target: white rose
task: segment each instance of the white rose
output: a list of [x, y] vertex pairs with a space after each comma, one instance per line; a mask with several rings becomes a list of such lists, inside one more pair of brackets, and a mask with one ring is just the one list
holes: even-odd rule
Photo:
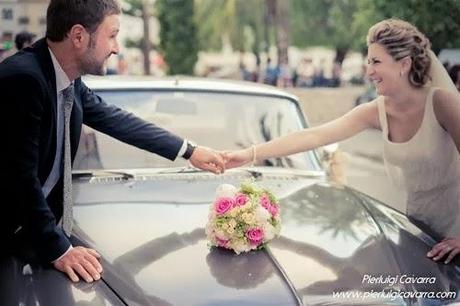
[[218, 186], [216, 190], [216, 196], [219, 197], [234, 197], [236, 194], [238, 190], [236, 187], [230, 184], [222, 184]]
[[264, 227], [264, 237], [265, 241], [268, 241], [274, 238], [276, 230], [271, 224], [267, 223]]
[[265, 223], [271, 216], [269, 212], [264, 208], [260, 206], [258, 206], [255, 212], [255, 216], [258, 223]]
[[255, 222], [255, 218], [254, 214], [253, 214], [249, 212], [246, 212], [242, 214], [242, 219], [248, 224], [253, 224]]
[[230, 227], [235, 228], [237, 224], [237, 221], [234, 219], [230, 219], [230, 221], [228, 223]]
[[242, 253], [243, 252], [247, 252], [251, 250], [251, 248], [247, 243], [241, 242], [237, 242], [233, 247], [234, 251], [238, 254]]
[[228, 238], [223, 231], [219, 230], [216, 230], [215, 232], [215, 236], [220, 239], [223, 240], [228, 240]]
[[223, 223], [225, 224], [222, 224], [221, 228], [225, 231], [227, 231], [229, 227], [229, 224], [227, 223]]
[[233, 208], [230, 212], [230, 216], [233, 218], [237, 217], [239, 213], [239, 209], [237, 208]]

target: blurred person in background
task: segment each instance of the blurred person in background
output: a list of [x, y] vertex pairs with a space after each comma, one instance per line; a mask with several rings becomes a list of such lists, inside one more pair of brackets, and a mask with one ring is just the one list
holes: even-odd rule
[[280, 74], [280, 70], [278, 66], [273, 66], [271, 59], [272, 58], [267, 58], [265, 74], [264, 81], [264, 83], [269, 85], [276, 86], [277, 86], [278, 80]]
[[288, 63], [281, 63], [279, 67], [278, 87], [279, 86], [285, 88], [293, 86], [292, 77], [293, 79], [292, 70]]
[[303, 57], [296, 69], [296, 74], [297, 76], [295, 84], [296, 87], [312, 87], [313, 85], [313, 79], [315, 72], [315, 70], [312, 59], [308, 57], [309, 58]]
[[332, 73], [332, 77], [329, 82], [329, 86], [332, 87], [340, 87], [342, 82], [341, 77], [342, 79], [342, 68], [340, 64], [336, 62], [334, 62], [333, 65]]
[[24, 48], [31, 46], [35, 39], [36, 35], [32, 33], [26, 31], [22, 31], [15, 36], [15, 45], [17, 50], [19, 51], [23, 49]]

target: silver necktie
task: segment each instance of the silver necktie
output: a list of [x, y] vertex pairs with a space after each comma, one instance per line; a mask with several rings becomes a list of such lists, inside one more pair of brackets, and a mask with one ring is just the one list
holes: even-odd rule
[[63, 186], [63, 207], [62, 226], [65, 233], [69, 238], [72, 230], [73, 220], [72, 207], [73, 203], [72, 198], [72, 185], [71, 162], [70, 132], [70, 119], [74, 98], [74, 87], [72, 83], [70, 86], [63, 90], [64, 110], [64, 156], [63, 171], [64, 175]]

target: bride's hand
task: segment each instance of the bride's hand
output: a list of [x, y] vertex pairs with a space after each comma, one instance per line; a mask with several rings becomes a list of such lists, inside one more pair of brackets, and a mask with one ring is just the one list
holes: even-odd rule
[[455, 238], [446, 238], [432, 248], [432, 250], [427, 253], [427, 256], [431, 258], [435, 261], [437, 261], [442, 258], [448, 255], [445, 259], [444, 262], [445, 264], [449, 263], [452, 259], [460, 253], [460, 240]]
[[224, 153], [225, 166], [227, 170], [228, 169], [242, 166], [251, 162], [253, 157], [252, 155], [253, 153], [251, 148], [247, 148], [249, 149], [246, 149], [234, 151]]

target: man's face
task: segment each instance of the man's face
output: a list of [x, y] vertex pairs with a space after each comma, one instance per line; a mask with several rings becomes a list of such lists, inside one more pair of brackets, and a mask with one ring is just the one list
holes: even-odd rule
[[104, 75], [106, 72], [107, 61], [110, 56], [119, 52], [119, 46], [117, 40], [117, 36], [120, 26], [119, 15], [109, 15], [104, 19], [95, 32], [91, 34], [87, 48], [80, 58], [80, 70], [82, 75], [87, 74], [100, 75]]

